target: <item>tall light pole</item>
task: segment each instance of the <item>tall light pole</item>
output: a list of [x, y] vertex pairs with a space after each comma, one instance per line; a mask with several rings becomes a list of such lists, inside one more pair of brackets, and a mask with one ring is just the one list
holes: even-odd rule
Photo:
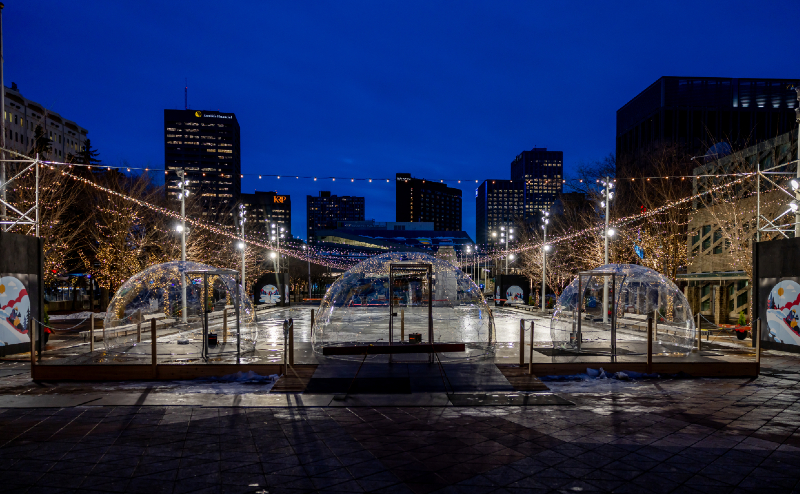
[[245, 292], [246, 297], [245, 268], [245, 257], [246, 245], [244, 240], [245, 236], [245, 230], [244, 226], [246, 221], [246, 210], [244, 204], [239, 204], [239, 215], [240, 221], [241, 235], [242, 241], [238, 244], [241, 251], [241, 279], [242, 291]]
[[[799, 183], [800, 181], [800, 105], [795, 109], [796, 113], [796, 120], [798, 124], [798, 146], [797, 157], [798, 161], [796, 164], [796, 176]], [[795, 215], [795, 238], [800, 238], [800, 210]], [[795, 190], [795, 200], [800, 201], [800, 190]], [[796, 89], [798, 102], [800, 103], [800, 85], [794, 89]]]
[[543, 236], [542, 253], [542, 276], [541, 299], [541, 310], [546, 311], [546, 257], [549, 247], [546, 242], [547, 240], [547, 229], [549, 222], [549, 211], [545, 211], [543, 220], [542, 228], [544, 232]]
[[[606, 266], [609, 262], [609, 238], [614, 235], [614, 230], [609, 228], [610, 212], [610, 204], [613, 197], [613, 184], [607, 175], [602, 183], [604, 187], [602, 191], [603, 199], [600, 206], [605, 208], [604, 250], [604, 263]], [[608, 277], [604, 275], [603, 298], [603, 323], [608, 323]]]
[[185, 271], [186, 253], [186, 235], [185, 198], [190, 194], [186, 187], [189, 183], [185, 178], [185, 170], [179, 170], [178, 175], [180, 179], [181, 220], [181, 223], [178, 228], [181, 235], [181, 259], [182, 263], [181, 278], [182, 308], [181, 315], [182, 323], [187, 323], [187, 298], [186, 294], [187, 286]]
[[[4, 117], [0, 125], [0, 146], [4, 149], [6, 145], [5, 110], [5, 101], [4, 78], [3, 67], [4, 63], [3, 48], [2, 25], [2, 10], [4, 7], [3, 3], [0, 3], [0, 116]], [[5, 150], [0, 153], [0, 160], [3, 160], [0, 164], [0, 191], [0, 198], [3, 202], [0, 205], [0, 220], [6, 220], [7, 211], [5, 201], [7, 201], [6, 173]]]
[[303, 245], [304, 252], [305, 251], [306, 251], [308, 266], [308, 295], [309, 301], [311, 301], [312, 295], [311, 270], [310, 272], [310, 252], [307, 251], [307, 245]]

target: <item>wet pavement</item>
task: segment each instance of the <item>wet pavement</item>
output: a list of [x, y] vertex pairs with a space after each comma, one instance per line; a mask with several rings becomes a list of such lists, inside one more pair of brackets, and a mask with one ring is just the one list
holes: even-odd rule
[[[800, 488], [800, 355], [765, 351], [761, 377], [746, 379], [589, 379], [547, 382], [555, 396], [574, 405], [543, 402], [532, 406], [447, 406], [431, 401], [403, 407], [351, 402], [303, 407], [258, 403], [278, 395], [268, 392], [271, 381], [224, 382], [32, 383], [24, 362], [3, 362], [0, 374], [0, 492], [78, 492], [215, 493], [232, 492], [271, 493], [328, 492], [447, 493], [568, 492], [703, 493], [792, 492]], [[126, 401], [129, 396], [146, 396], [143, 400]]]

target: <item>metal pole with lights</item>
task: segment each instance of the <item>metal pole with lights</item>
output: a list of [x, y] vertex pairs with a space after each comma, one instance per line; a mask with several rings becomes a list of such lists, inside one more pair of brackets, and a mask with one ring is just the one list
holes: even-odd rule
[[[796, 169], [796, 180], [800, 183], [800, 105], [795, 109], [796, 115], [796, 119], [798, 126], [798, 145]], [[800, 211], [795, 212], [795, 238], [800, 238]], [[795, 187], [795, 200], [800, 202], [800, 190]], [[798, 102], [800, 103], [800, 87], [796, 87], [797, 97]]]
[[181, 318], [183, 324], [187, 323], [187, 284], [185, 272], [186, 252], [186, 233], [185, 198], [190, 194], [186, 187], [189, 183], [185, 178], [185, 174], [184, 170], [179, 170], [178, 175], [180, 179], [181, 220], [181, 223], [178, 228], [181, 235], [181, 258], [183, 270], [181, 276], [181, 283], [182, 303]]
[[246, 294], [245, 277], [245, 254], [246, 246], [244, 241], [245, 235], [245, 231], [244, 227], [246, 220], [246, 212], [244, 204], [239, 204], [239, 212], [241, 232], [242, 241], [238, 244], [241, 251], [241, 281], [242, 289]]
[[[605, 177], [605, 181], [601, 182], [604, 187], [602, 191], [603, 199], [600, 206], [605, 208], [604, 250], [604, 264], [609, 264], [609, 237], [613, 236], [613, 229], [609, 229], [610, 211], [610, 204], [613, 197], [613, 184], [609, 177]], [[609, 298], [608, 278], [604, 276], [603, 297], [603, 323], [608, 323], [608, 296]]]
[[549, 211], [544, 211], [543, 214], [544, 215], [542, 228], [544, 232], [542, 247], [542, 277], [541, 300], [541, 310], [546, 311], [546, 257], [549, 247], [546, 242], [547, 240], [547, 229], [549, 222]]
[[309, 301], [311, 301], [312, 295], [311, 271], [310, 268], [310, 254], [307, 250], [307, 245], [303, 245], [304, 252], [305, 250], [307, 254], [308, 268], [308, 295]]

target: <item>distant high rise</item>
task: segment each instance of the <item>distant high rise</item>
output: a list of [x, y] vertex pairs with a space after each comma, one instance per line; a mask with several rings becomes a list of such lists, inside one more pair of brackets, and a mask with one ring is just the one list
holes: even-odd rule
[[235, 114], [215, 111], [191, 110], [164, 110], [165, 154], [165, 182], [168, 195], [176, 198], [180, 188], [176, 171], [183, 169], [189, 182], [188, 189], [195, 194], [200, 194], [205, 214], [218, 212], [225, 209], [231, 209], [240, 198], [241, 185], [240, 128]]
[[[800, 83], [799, 79], [760, 79], [701, 77], [669, 77], [660, 78], [616, 111], [616, 154], [618, 166], [617, 176], [627, 176], [641, 166], [634, 163], [637, 157], [659, 143], [675, 143], [686, 146], [687, 151], [701, 156], [716, 143], [729, 143], [735, 148], [745, 145], [752, 145], [785, 133], [796, 127], [795, 114], [797, 95], [793, 87]], [[636, 167], [627, 171], [626, 166]]]
[[247, 211], [248, 219], [255, 221], [264, 232], [270, 232], [270, 224], [275, 224], [278, 228], [283, 227], [287, 238], [291, 237], [291, 199], [289, 195], [280, 195], [273, 191], [256, 191], [252, 194], [244, 193], [240, 195], [242, 204], [243, 203]]
[[540, 219], [540, 212], [549, 210], [563, 190], [563, 151], [549, 151], [545, 148], [534, 148], [529, 151], [523, 151], [511, 163], [511, 181], [516, 182], [524, 182], [523, 217], [528, 221]]
[[337, 223], [341, 221], [365, 221], [365, 197], [331, 195], [330, 191], [321, 191], [318, 196], [307, 195], [307, 241], [310, 243], [315, 241], [315, 232], [319, 230], [333, 230], [337, 228]]
[[407, 173], [396, 173], [396, 222], [434, 222], [434, 231], [460, 231], [462, 226], [462, 190], [449, 187], [444, 184], [423, 179], [413, 178]]
[[490, 232], [498, 230], [500, 226], [513, 226], [516, 221], [524, 219], [524, 199], [525, 193], [524, 182], [520, 180], [485, 180], [476, 190], [476, 242], [480, 245], [488, 244], [491, 239]]

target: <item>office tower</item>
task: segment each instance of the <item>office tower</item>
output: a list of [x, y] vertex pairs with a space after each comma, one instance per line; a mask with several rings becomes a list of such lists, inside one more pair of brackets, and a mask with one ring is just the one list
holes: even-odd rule
[[183, 170], [189, 182], [188, 188], [191, 193], [200, 195], [203, 207], [203, 214], [218, 214], [232, 209], [239, 200], [241, 188], [240, 128], [235, 114], [200, 110], [164, 110], [165, 156], [165, 182], [168, 196], [177, 198], [180, 187], [177, 170]]
[[462, 227], [462, 191], [439, 182], [434, 182], [423, 179], [413, 178], [407, 173], [397, 173], [396, 178], [396, 222], [433, 222], [435, 231], [460, 231]]
[[365, 202], [364, 197], [330, 195], [330, 191], [320, 191], [319, 196], [307, 195], [307, 241], [310, 243], [315, 241], [315, 232], [319, 230], [335, 230], [339, 221], [364, 221], [365, 215]]
[[660, 78], [617, 110], [616, 119], [616, 138], [617, 176], [625, 177], [641, 168], [642, 164], [635, 163], [637, 158], [660, 144], [674, 143], [684, 146], [688, 152], [697, 156], [704, 156], [715, 143], [728, 143], [735, 149], [761, 142], [787, 132], [796, 127], [795, 114], [797, 94], [793, 88], [800, 83], [799, 79], [767, 79], [700, 77], [678, 77], [666, 76]]
[[291, 237], [291, 200], [290, 195], [282, 195], [278, 194], [274, 191], [256, 191], [253, 194], [245, 193], [240, 194], [241, 201], [245, 206], [248, 216], [248, 220], [253, 221], [258, 225], [257, 230], [265, 232], [270, 232], [270, 225], [275, 224], [278, 229], [283, 227], [287, 238]]
[[511, 163], [511, 181], [516, 182], [524, 182], [523, 207], [523, 216], [526, 221], [534, 221], [540, 219], [542, 211], [548, 211], [563, 190], [563, 151], [549, 151], [545, 148], [534, 148], [529, 151], [523, 151]]
[[523, 181], [501, 180], [485, 180], [476, 190], [476, 242], [480, 245], [484, 245], [490, 242], [491, 238], [490, 232], [498, 230], [501, 226], [512, 227], [516, 222], [524, 219], [525, 205], [525, 189]]

